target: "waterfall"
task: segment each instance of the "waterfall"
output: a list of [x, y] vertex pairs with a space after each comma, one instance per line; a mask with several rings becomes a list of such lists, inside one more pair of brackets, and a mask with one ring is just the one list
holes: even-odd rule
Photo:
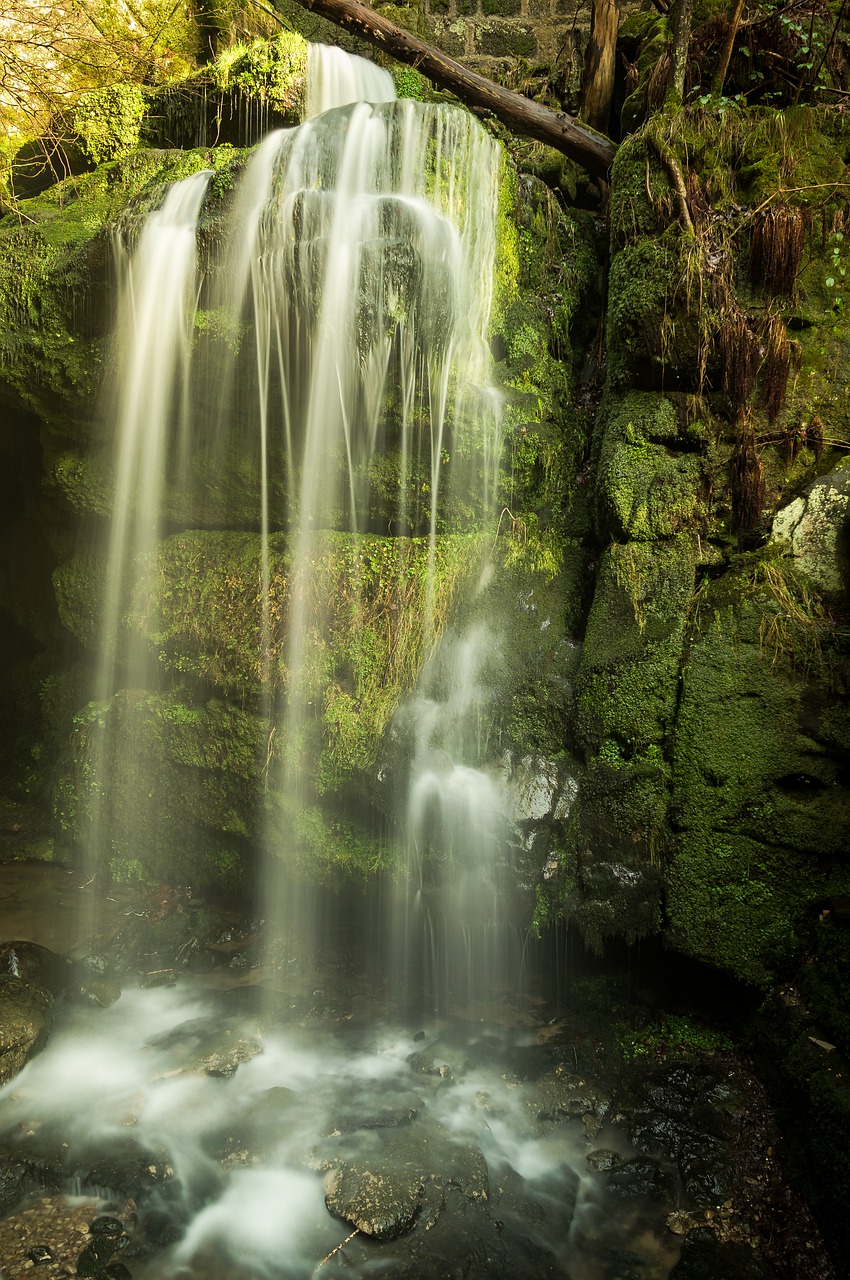
[[395, 100], [396, 96], [393, 80], [389, 72], [363, 58], [351, 55], [333, 46], [310, 44], [308, 48], [305, 106], [304, 113], [305, 118], [315, 117], [330, 109], [362, 101], [375, 103]]
[[[363, 608], [362, 536], [378, 537], [391, 548], [388, 572], [403, 585], [420, 543], [425, 549], [425, 584], [412, 633], [412, 664], [425, 674], [400, 715], [413, 724], [408, 797], [398, 821], [408, 853], [403, 890], [425, 903], [414, 929], [441, 933], [428, 977], [445, 988], [447, 968], [469, 970], [469, 987], [480, 986], [487, 966], [480, 939], [502, 914], [501, 876], [508, 808], [505, 784], [479, 757], [469, 725], [487, 712], [481, 667], [492, 640], [480, 625], [439, 645], [447, 617], [439, 580], [440, 539], [451, 529], [480, 533], [490, 527], [501, 445], [499, 397], [491, 386], [488, 329], [493, 294], [499, 149], [467, 111], [396, 99], [390, 74], [334, 49], [310, 48], [304, 124], [272, 134], [253, 152], [200, 270], [195, 242], [209, 175], [198, 175], [173, 185], [129, 252], [121, 238], [122, 278], [119, 335], [116, 489], [109, 558], [106, 640], [119, 626], [133, 564], [148, 563], [150, 600], [135, 603], [136, 612], [157, 611], [156, 545], [181, 485], [202, 525], [221, 521], [210, 499], [242, 457], [251, 457], [256, 486], [253, 522], [262, 535], [259, 564], [261, 711], [270, 722], [265, 843], [274, 856], [266, 904], [302, 950], [322, 934], [310, 875], [300, 875], [298, 833], [316, 796], [315, 761], [304, 749], [329, 711], [322, 679], [333, 615]], [[328, 553], [350, 558], [346, 600], [329, 598], [317, 567]], [[122, 677], [130, 688], [150, 685], [156, 662], [143, 647], [122, 657]], [[225, 337], [231, 356], [213, 361], [191, 338], [199, 319]], [[283, 638], [271, 602], [284, 573], [288, 606]], [[98, 697], [105, 700], [120, 683], [114, 659], [103, 671]], [[110, 758], [103, 759], [101, 791], [110, 793]], [[395, 484], [378, 483], [386, 465], [394, 468]], [[448, 693], [431, 692], [435, 671]]]
[[161, 208], [148, 217], [131, 254], [119, 227], [113, 239], [120, 286], [119, 310], [113, 354], [113, 396], [116, 450], [113, 513], [109, 536], [102, 614], [100, 656], [94, 691], [104, 729], [93, 746], [89, 839], [86, 852], [92, 875], [110, 854], [113, 828], [122, 820], [126, 797], [118, 778], [129, 775], [137, 797], [145, 797], [152, 784], [139, 768], [121, 724], [102, 710], [119, 687], [129, 701], [157, 680], [154, 659], [142, 638], [124, 625], [134, 573], [139, 563], [152, 556], [162, 534], [165, 478], [169, 470], [185, 477], [191, 458], [190, 383], [193, 324], [199, 283], [196, 247], [196, 223], [212, 173], [203, 170], [174, 184], [167, 192]]

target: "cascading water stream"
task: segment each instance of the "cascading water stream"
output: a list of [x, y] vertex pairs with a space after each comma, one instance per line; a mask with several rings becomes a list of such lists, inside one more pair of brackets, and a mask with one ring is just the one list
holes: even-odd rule
[[[361, 536], [379, 532], [394, 548], [401, 584], [415, 536], [428, 538], [425, 583], [410, 662], [440, 674], [449, 694], [420, 689], [401, 714], [414, 723], [408, 799], [399, 818], [409, 862], [397, 915], [418, 933], [440, 934], [427, 968], [445, 998], [449, 970], [467, 972], [466, 988], [482, 989], [488, 964], [477, 940], [504, 915], [499, 879], [504, 861], [508, 806], [505, 784], [485, 768], [476, 741], [485, 696], [478, 684], [488, 630], [480, 625], [434, 652], [446, 620], [438, 601], [438, 547], [444, 529], [469, 529], [471, 558], [479, 554], [473, 535], [490, 523], [500, 449], [500, 400], [490, 384], [488, 334], [495, 258], [499, 150], [468, 112], [395, 99], [389, 73], [330, 49], [310, 48], [307, 109], [321, 113], [264, 140], [243, 170], [223, 231], [224, 250], [208, 249], [202, 274], [195, 239], [210, 175], [200, 173], [175, 184], [143, 226], [132, 254], [118, 238], [122, 285], [117, 338], [116, 482], [108, 559], [102, 667], [96, 693], [100, 702], [158, 686], [151, 645], [121, 623], [129, 608], [151, 616], [159, 610], [157, 552], [176, 489], [189, 492], [202, 522], [211, 486], [204, 469], [226, 471], [246, 451], [256, 459], [256, 519], [261, 535], [258, 593], [262, 713], [270, 720], [267, 843], [274, 855], [266, 906], [300, 953], [310, 951], [322, 933], [309, 878], [298, 874], [297, 828], [317, 792], [303, 750], [327, 706], [321, 678], [333, 612], [362, 607]], [[133, 774], [132, 747], [105, 733], [98, 761], [93, 848], [108, 855], [110, 821]], [[210, 367], [192, 341], [198, 300], [231, 345], [232, 357]], [[317, 568], [331, 537], [333, 554], [351, 559], [347, 602], [326, 597]], [[272, 617], [272, 560], [287, 530], [285, 638]], [[397, 496], [388, 506], [374, 479], [387, 456], [397, 461]], [[405, 899], [411, 891], [424, 906], [417, 925]], [[465, 527], [453, 513], [454, 491], [463, 495]], [[143, 587], [130, 588], [142, 564], [148, 567]]]
[[[141, 561], [152, 556], [162, 533], [164, 484], [168, 469], [186, 477], [191, 457], [189, 380], [194, 317], [198, 290], [196, 225], [211, 174], [203, 170], [171, 186], [160, 209], [146, 220], [133, 253], [128, 252], [120, 232], [113, 238], [120, 282], [120, 300], [114, 352], [114, 401], [116, 452], [113, 510], [106, 562], [100, 656], [94, 692], [96, 703], [104, 706], [120, 686], [136, 697], [155, 680], [155, 664], [148, 645], [124, 624], [134, 572]], [[94, 782], [88, 850], [92, 875], [109, 853], [111, 824], [124, 798], [114, 784], [116, 760], [126, 755], [126, 745], [112, 720], [96, 742], [92, 767]], [[137, 775], [133, 781], [143, 795], [145, 781]]]

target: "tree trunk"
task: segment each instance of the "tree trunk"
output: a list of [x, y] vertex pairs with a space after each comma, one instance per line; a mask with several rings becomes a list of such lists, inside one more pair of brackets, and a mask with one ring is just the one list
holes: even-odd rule
[[738, 29], [742, 18], [746, 0], [736, 0], [735, 8], [733, 13], [722, 49], [712, 86], [712, 92], [718, 96], [722, 95]]
[[674, 0], [671, 10], [672, 32], [673, 41], [671, 79], [668, 97], [675, 95], [676, 100], [681, 103], [684, 98], [688, 51], [690, 39], [692, 14], [692, 0]]
[[593, 0], [591, 27], [584, 77], [582, 116], [590, 127], [604, 132], [608, 129], [611, 103], [613, 95], [616, 60], [616, 45], [619, 22], [619, 11], [617, 0]]
[[507, 89], [472, 71], [439, 50], [407, 32], [357, 0], [297, 0], [303, 6], [366, 40], [397, 60], [412, 65], [439, 86], [450, 91], [467, 105], [490, 112], [514, 132], [537, 139], [560, 151], [596, 177], [605, 178], [617, 149], [612, 141], [566, 114], [557, 112]]

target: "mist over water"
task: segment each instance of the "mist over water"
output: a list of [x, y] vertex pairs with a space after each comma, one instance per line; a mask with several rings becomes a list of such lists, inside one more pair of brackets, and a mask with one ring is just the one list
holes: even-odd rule
[[[504, 1230], [520, 1253], [533, 1245], [549, 1263], [539, 1274], [581, 1277], [586, 1280], [612, 1275], [597, 1244], [601, 1231], [608, 1246], [619, 1239], [602, 1192], [582, 1169], [587, 1143], [581, 1124], [540, 1125], [538, 1096], [514, 1072], [516, 1053], [529, 1053], [530, 1039], [483, 1028], [459, 1039], [445, 1025], [436, 1040], [378, 1020], [333, 1020], [263, 1029], [255, 1016], [240, 1008], [240, 992], [193, 991], [187, 983], [176, 989], [128, 990], [109, 1010], [76, 1011], [55, 1030], [48, 1049], [0, 1093], [0, 1133], [27, 1154], [55, 1150], [91, 1191], [102, 1177], [101, 1193], [110, 1197], [109, 1173], [136, 1167], [138, 1229], [175, 1242], [162, 1244], [152, 1260], [131, 1262], [134, 1279], [273, 1280], [405, 1274], [406, 1240], [376, 1242], [359, 1235], [357, 1245], [323, 1263], [353, 1228], [333, 1218], [324, 1204], [329, 1170], [362, 1166], [384, 1172], [401, 1136], [406, 1164], [415, 1163], [424, 1187], [419, 1215], [426, 1225], [431, 1196], [455, 1193], [470, 1209], [506, 1215]], [[621, 1207], [619, 1229], [629, 1231], [635, 1214]], [[421, 1071], [422, 1051], [429, 1053], [437, 1070]], [[417, 1275], [439, 1274], [420, 1261]]]

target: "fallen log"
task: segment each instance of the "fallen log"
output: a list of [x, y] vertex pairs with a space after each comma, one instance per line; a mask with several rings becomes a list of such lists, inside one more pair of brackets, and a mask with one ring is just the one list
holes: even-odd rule
[[617, 148], [611, 140], [563, 112], [556, 112], [520, 94], [511, 91], [478, 74], [390, 21], [358, 0], [298, 0], [299, 4], [362, 38], [399, 61], [413, 66], [438, 86], [451, 92], [468, 106], [489, 111], [512, 131], [541, 141], [561, 152], [597, 178], [606, 178]]

